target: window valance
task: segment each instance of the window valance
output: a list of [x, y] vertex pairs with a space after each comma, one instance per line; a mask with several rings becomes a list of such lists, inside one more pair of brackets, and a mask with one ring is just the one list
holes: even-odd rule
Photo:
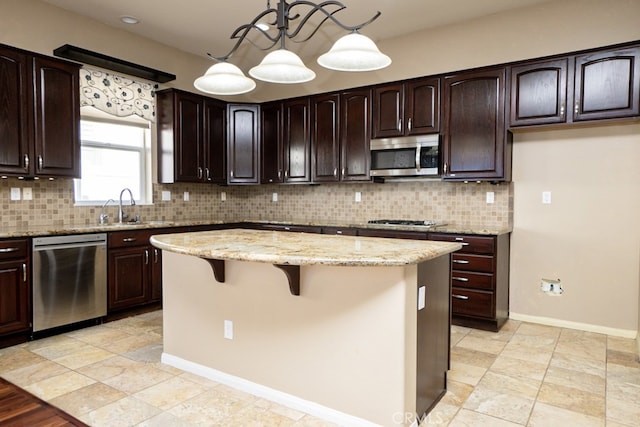
[[150, 121], [155, 121], [155, 84], [137, 81], [127, 77], [99, 70], [83, 67], [80, 71], [81, 106], [92, 106], [109, 114], [120, 117], [126, 117], [134, 114]]

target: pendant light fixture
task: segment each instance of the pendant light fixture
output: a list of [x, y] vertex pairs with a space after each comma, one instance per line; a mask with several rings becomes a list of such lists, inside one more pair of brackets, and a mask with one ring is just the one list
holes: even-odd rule
[[[271, 8], [268, 0], [266, 10], [254, 18], [251, 23], [240, 26], [232, 34], [230, 38], [238, 40], [229, 53], [221, 57], [208, 56], [220, 62], [210, 67], [204, 75], [195, 80], [194, 85], [197, 89], [207, 93], [219, 95], [234, 95], [249, 92], [255, 88], [255, 82], [249, 78], [236, 66], [227, 62], [252, 30], [259, 31], [270, 43], [264, 50], [268, 50], [280, 43], [280, 48], [266, 55], [260, 63], [249, 70], [249, 75], [256, 79], [272, 83], [290, 84], [307, 82], [315, 78], [315, 73], [304, 64], [300, 57], [285, 47], [285, 41], [289, 39], [299, 43], [308, 41], [319, 29], [322, 24], [329, 20], [350, 33], [337, 40], [329, 51], [318, 58], [318, 64], [332, 70], [356, 72], [377, 70], [390, 65], [391, 59], [379, 51], [373, 40], [357, 32], [362, 28], [376, 20], [382, 14], [378, 11], [370, 20], [355, 26], [346, 26], [334, 17], [336, 13], [346, 8], [344, 4], [331, 0], [317, 4], [303, 0], [297, 0], [289, 3], [285, 0], [279, 0], [276, 8]], [[324, 15], [316, 28], [305, 38], [301, 40], [296, 39], [307, 22], [316, 13]], [[264, 22], [269, 22], [278, 28], [277, 35], [270, 35], [264, 27]], [[291, 21], [296, 21], [297, 25], [291, 30], [290, 26]], [[298, 11], [302, 8], [307, 8], [304, 16]]]

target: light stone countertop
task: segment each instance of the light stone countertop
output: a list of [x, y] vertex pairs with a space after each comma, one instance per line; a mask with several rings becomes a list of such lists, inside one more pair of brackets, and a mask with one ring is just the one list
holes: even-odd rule
[[456, 243], [347, 236], [255, 230], [237, 229], [229, 229], [175, 234], [157, 235], [151, 237], [151, 244], [163, 250], [209, 259], [248, 261], [277, 264], [300, 265], [366, 266], [400, 266], [420, 263], [460, 249], [463, 245]]
[[0, 238], [13, 238], [71, 234], [93, 233], [110, 232], [128, 230], [166, 228], [205, 225], [219, 225], [237, 223], [241, 222], [262, 224], [291, 225], [355, 228], [426, 232], [437, 232], [463, 234], [492, 235], [498, 235], [510, 233], [511, 229], [504, 228], [500, 229], [491, 229], [481, 226], [466, 226], [446, 225], [428, 228], [416, 226], [389, 226], [377, 224], [358, 223], [309, 221], [299, 220], [284, 221], [256, 220], [249, 219], [237, 221], [210, 220], [145, 221], [138, 223], [126, 223], [120, 224], [114, 223], [102, 224], [54, 224], [42, 226], [5, 227], [0, 229]]

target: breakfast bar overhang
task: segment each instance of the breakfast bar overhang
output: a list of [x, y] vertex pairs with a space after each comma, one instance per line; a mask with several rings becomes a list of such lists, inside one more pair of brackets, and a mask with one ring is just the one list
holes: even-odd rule
[[163, 250], [163, 289], [164, 337], [162, 362], [343, 425], [411, 425], [418, 422], [437, 402], [446, 390], [446, 373], [449, 361], [450, 307], [450, 253], [460, 248], [461, 244], [453, 243], [236, 229], [152, 236], [150, 243]]

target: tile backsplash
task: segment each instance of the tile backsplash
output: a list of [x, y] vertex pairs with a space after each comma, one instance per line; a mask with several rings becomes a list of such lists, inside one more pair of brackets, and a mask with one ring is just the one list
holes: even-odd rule
[[[153, 205], [135, 206], [126, 210], [134, 215], [140, 215], [143, 220], [261, 220], [356, 224], [379, 218], [428, 219], [445, 222], [459, 227], [476, 226], [501, 229], [512, 226], [513, 208], [513, 183], [494, 185], [487, 183], [454, 183], [435, 181], [419, 182], [400, 182], [380, 184], [367, 183], [308, 185], [222, 186], [202, 184], [153, 184]], [[69, 179], [24, 181], [13, 178], [0, 180], [0, 201], [2, 208], [0, 227], [87, 225], [97, 224], [99, 215], [102, 210], [100, 206], [73, 206], [73, 181]], [[11, 201], [11, 188], [32, 188], [32, 200]], [[117, 207], [111, 204], [104, 209], [112, 223], [117, 217]], [[171, 191], [171, 201], [161, 201], [161, 191]], [[486, 202], [486, 192], [493, 192], [496, 200], [491, 205]], [[183, 192], [189, 192], [189, 201], [183, 201]], [[361, 201], [356, 203], [356, 193], [360, 193]], [[226, 201], [221, 200], [221, 192], [226, 193]], [[273, 193], [277, 193], [277, 201], [273, 202]]]

